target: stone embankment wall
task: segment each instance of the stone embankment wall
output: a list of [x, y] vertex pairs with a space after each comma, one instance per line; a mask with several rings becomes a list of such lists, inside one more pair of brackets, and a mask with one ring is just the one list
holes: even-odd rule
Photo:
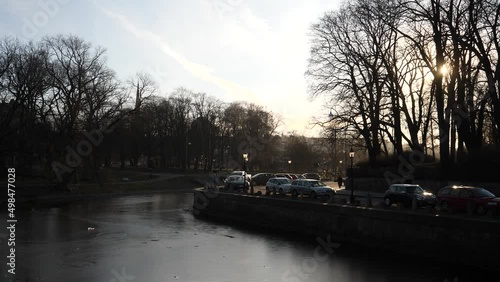
[[496, 259], [500, 251], [500, 222], [488, 217], [481, 218], [451, 215], [437, 215], [418, 212], [372, 208], [304, 201], [282, 198], [261, 197], [248, 195], [219, 193], [196, 190], [194, 199], [193, 213], [198, 216], [279, 230], [288, 231], [317, 236], [331, 235], [334, 241], [341, 243], [346, 242], [393, 251], [430, 258], [439, 261], [500, 269], [500, 260]]

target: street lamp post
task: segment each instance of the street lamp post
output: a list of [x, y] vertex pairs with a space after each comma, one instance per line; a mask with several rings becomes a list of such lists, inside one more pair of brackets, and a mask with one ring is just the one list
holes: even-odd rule
[[354, 152], [352, 146], [349, 153], [349, 157], [351, 161], [351, 176], [350, 174], [351, 180], [351, 189], [350, 200], [351, 204], [354, 204], [355, 197], [354, 194], [354, 179], [353, 166]]
[[[243, 168], [244, 172], [243, 171], [244, 177], [244, 189], [246, 192], [246, 182], [247, 174], [246, 169], [247, 171], [248, 154], [246, 153], [244, 153], [243, 156], [244, 164]], [[251, 194], [253, 194], [253, 191], [251, 191]]]
[[[337, 132], [341, 131], [342, 129], [343, 128], [333, 128], [333, 152], [332, 165], [332, 169], [333, 177], [335, 178], [339, 173], [339, 167], [335, 168], [335, 163], [336, 163], [335, 159], [337, 156]], [[330, 112], [331, 113], [327, 116], [331, 119], [329, 120], [333, 120], [334, 116], [331, 110]], [[346, 137], [344, 133], [344, 155], [345, 153], [345, 141]], [[347, 130], [343, 129], [344, 131], [345, 132]], [[342, 161], [339, 162], [342, 164]]]
[[187, 171], [189, 165], [188, 162], [188, 146], [192, 145], [191, 144], [191, 143], [187, 137], [186, 137], [185, 154], [185, 171]]
[[288, 160], [288, 172], [291, 173], [291, 165], [292, 161], [290, 160]]
[[[337, 145], [336, 147], [337, 139], [337, 132], [342, 129], [338, 128], [334, 128], [334, 127], [332, 128], [333, 132], [333, 143], [332, 141], [333, 147], [332, 166], [332, 172], [334, 180], [338, 172], [336, 168], [335, 167], [336, 160], [335, 160], [337, 156]], [[332, 112], [330, 110], [329, 116], [330, 120], [334, 120], [334, 116]]]
[[229, 164], [229, 158], [230, 146], [226, 146], [224, 151], [225, 153], [225, 168], [227, 171]]

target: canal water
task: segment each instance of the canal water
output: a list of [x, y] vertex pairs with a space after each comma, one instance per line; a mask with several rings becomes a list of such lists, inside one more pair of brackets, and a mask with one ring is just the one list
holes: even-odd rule
[[[0, 232], [1, 247], [3, 259], [1, 281], [127, 282], [151, 282], [184, 281], [188, 282], [259, 281], [353, 281], [365, 282], [437, 281], [482, 281], [482, 271], [455, 267], [445, 267], [439, 264], [380, 251], [371, 251], [334, 244], [329, 238], [298, 238], [291, 234], [279, 234], [247, 228], [226, 225], [196, 218], [192, 213], [193, 194], [189, 193], [160, 193], [156, 194], [125, 196], [74, 203], [65, 206], [17, 211], [15, 275], [8, 274], [6, 262], [8, 253], [5, 229]], [[4, 220], [7, 215], [1, 214]]]

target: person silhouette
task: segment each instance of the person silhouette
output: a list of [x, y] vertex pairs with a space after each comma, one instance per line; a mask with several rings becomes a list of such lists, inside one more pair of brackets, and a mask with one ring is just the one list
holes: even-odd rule
[[343, 179], [341, 175], [339, 175], [337, 179], [338, 187], [341, 188], [343, 183]]

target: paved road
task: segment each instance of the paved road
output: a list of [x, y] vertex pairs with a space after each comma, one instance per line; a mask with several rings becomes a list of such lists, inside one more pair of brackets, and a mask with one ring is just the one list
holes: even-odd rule
[[[378, 205], [383, 203], [383, 199], [384, 195], [383, 193], [372, 193], [360, 191], [355, 191], [354, 194], [358, 201], [359, 200], [362, 205], [366, 204], [367, 195], [370, 194], [372, 198], [372, 205]], [[345, 186], [340, 188], [336, 182], [323, 182], [327, 185], [333, 188], [336, 192], [336, 199], [339, 203], [343, 200], [349, 201], [351, 192], [350, 190], [345, 190]], [[266, 191], [265, 186], [254, 186], [255, 193], [259, 191], [264, 195]], [[305, 196], [304, 199], [309, 197]]]

